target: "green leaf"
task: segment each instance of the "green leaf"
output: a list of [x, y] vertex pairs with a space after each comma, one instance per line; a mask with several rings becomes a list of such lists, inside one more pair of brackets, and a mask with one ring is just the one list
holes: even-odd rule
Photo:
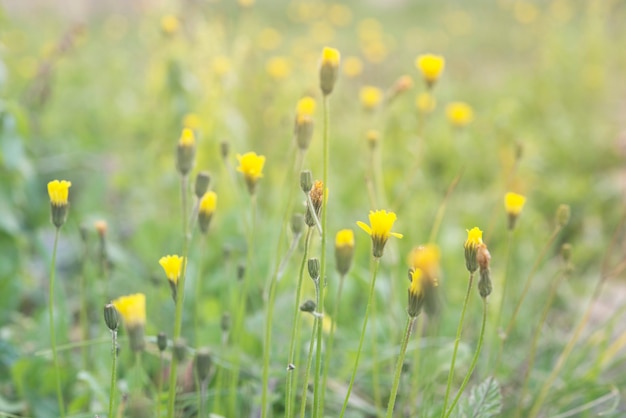
[[491, 376], [477, 386], [472, 389], [469, 395], [462, 398], [457, 410], [456, 417], [463, 418], [488, 418], [498, 416], [502, 408], [502, 398], [498, 382]]

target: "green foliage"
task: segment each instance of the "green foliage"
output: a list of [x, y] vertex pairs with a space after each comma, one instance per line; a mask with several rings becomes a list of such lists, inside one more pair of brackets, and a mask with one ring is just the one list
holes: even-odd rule
[[470, 393], [465, 395], [458, 405], [458, 409], [455, 413], [458, 418], [487, 418], [499, 416], [502, 409], [502, 398], [500, 384], [492, 377], [488, 377], [483, 382], [472, 388]]

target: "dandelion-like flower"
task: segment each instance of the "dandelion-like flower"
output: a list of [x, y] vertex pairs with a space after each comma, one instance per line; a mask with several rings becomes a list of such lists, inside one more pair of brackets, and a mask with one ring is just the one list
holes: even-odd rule
[[315, 217], [310, 209], [308, 205], [305, 214], [305, 222], [308, 226], [312, 227], [316, 224], [315, 219], [316, 218], [319, 220], [320, 215], [322, 206], [324, 202], [324, 185], [322, 181], [316, 180], [313, 185], [309, 193], [309, 196], [315, 213]]
[[296, 140], [298, 147], [302, 150], [306, 150], [308, 147], [312, 138], [314, 125], [312, 117], [315, 111], [316, 105], [315, 99], [308, 96], [306, 96], [298, 101], [296, 109], [296, 114], [294, 130]]
[[439, 247], [434, 244], [426, 244], [414, 248], [409, 255], [409, 264], [412, 268], [421, 270], [424, 277], [435, 286], [437, 286], [440, 273], [440, 262], [441, 256]]
[[505, 209], [507, 213], [509, 221], [509, 229], [514, 229], [516, 221], [523, 209], [526, 199], [523, 195], [518, 194], [516, 193], [510, 192], [506, 194], [504, 200]]
[[165, 35], [174, 35], [178, 30], [180, 26], [180, 21], [176, 16], [172, 15], [167, 15], [161, 18], [161, 29]]
[[216, 209], [217, 201], [217, 195], [214, 191], [209, 191], [204, 194], [199, 203], [198, 214], [198, 222], [200, 229], [203, 234], [207, 234], [211, 220]]
[[415, 64], [420, 71], [429, 88], [431, 88], [439, 78], [444, 69], [445, 65], [445, 61], [444, 57], [438, 55], [430, 54], [424, 54], [417, 57]]
[[378, 210], [376, 211], [370, 211], [369, 216], [370, 226], [360, 221], [357, 222], [357, 225], [370, 235], [372, 239], [372, 251], [374, 257], [379, 258], [383, 255], [385, 245], [390, 237], [403, 238], [402, 234], [391, 232], [394, 223], [397, 219], [395, 212], [388, 212], [385, 210]]
[[237, 157], [239, 164], [237, 170], [243, 174], [250, 194], [254, 194], [256, 185], [258, 181], [263, 175], [262, 171], [265, 163], [265, 156], [258, 155], [254, 152], [249, 152], [242, 155], [238, 154]]
[[194, 131], [189, 128], [184, 128], [181, 133], [177, 147], [177, 169], [183, 176], [187, 175], [193, 167], [196, 148], [196, 143]]
[[145, 347], [144, 336], [144, 331], [146, 320], [146, 299], [145, 294], [139, 293], [120, 297], [112, 301], [112, 304], [122, 318], [129, 335], [129, 340], [132, 350], [136, 352], [141, 350]]
[[408, 291], [408, 306], [407, 311], [410, 317], [414, 317], [418, 316], [422, 309], [423, 303], [424, 303], [425, 287], [424, 281], [426, 280], [423, 273], [419, 268], [409, 270], [410, 285]]
[[380, 103], [383, 97], [383, 93], [379, 88], [371, 86], [366, 86], [360, 89], [360, 99], [363, 106], [366, 110], [372, 110], [376, 108]]
[[453, 102], [448, 105], [446, 110], [446, 114], [449, 121], [453, 126], [458, 127], [463, 127], [467, 125], [473, 121], [473, 111], [471, 107], [466, 103], [460, 102]]
[[475, 227], [468, 231], [467, 229], [468, 237], [464, 245], [465, 252], [466, 268], [470, 273], [474, 273], [479, 267], [477, 257], [478, 250], [480, 245], [483, 244], [482, 237], [483, 232], [477, 227]]
[[159, 261], [159, 263], [163, 268], [169, 281], [177, 284], [179, 278], [181, 274], [184, 261], [184, 257], [176, 255], [168, 255], [163, 257]]
[[335, 240], [335, 250], [336, 268], [340, 275], [345, 276], [350, 269], [354, 252], [355, 241], [354, 232], [350, 229], [343, 229], [337, 232]]
[[320, 67], [320, 87], [324, 95], [329, 95], [333, 89], [337, 79], [340, 61], [340, 52], [336, 49], [328, 47], [325, 47], [322, 52]]
[[66, 221], [69, 203], [68, 204], [69, 190], [72, 182], [64, 180], [60, 181], [58, 180], [54, 180], [48, 183], [47, 187], [51, 205], [51, 219], [53, 224], [59, 229]]

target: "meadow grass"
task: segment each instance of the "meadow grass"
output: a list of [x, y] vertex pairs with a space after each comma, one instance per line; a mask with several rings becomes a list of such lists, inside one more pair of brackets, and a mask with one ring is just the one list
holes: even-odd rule
[[[617, 44], [626, 37], [626, 11], [618, 1], [479, 1], [470, 5], [457, 2], [258, 2], [241, 0], [115, 5], [72, 11], [83, 15], [70, 17], [54, 7], [8, 1], [0, 10], [0, 363], [0, 417], [194, 417], [292, 417], [623, 416], [626, 412], [626, 329], [623, 322], [625, 294], [624, 109], [626, 54]], [[69, 198], [63, 199], [45, 186], [54, 179], [70, 180]], [[68, 213], [59, 226], [59, 201]], [[509, 191], [526, 199], [511, 201]]]

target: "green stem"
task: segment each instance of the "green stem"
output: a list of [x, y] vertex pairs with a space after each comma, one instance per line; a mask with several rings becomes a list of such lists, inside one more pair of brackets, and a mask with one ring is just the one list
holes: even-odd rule
[[203, 268], [205, 264], [204, 261], [204, 256], [206, 249], [207, 235], [202, 235], [200, 250], [199, 264], [197, 277], [196, 279], [194, 296], [195, 300], [194, 319], [194, 329], [195, 343], [196, 347], [200, 347], [200, 342], [199, 333], [200, 326], [199, 322], [200, 314], [200, 301], [202, 292]]
[[[377, 416], [382, 409], [382, 405], [380, 389], [378, 349], [378, 345], [377, 324], [375, 320], [370, 325], [370, 332], [372, 336], [371, 343], [371, 351], [372, 389], [375, 409], [377, 412]], [[375, 297], [372, 301], [371, 317], [376, 318], [377, 314], [377, 302]], [[394, 284], [390, 290], [392, 295], [395, 294]], [[397, 324], [397, 319], [391, 322]], [[395, 335], [391, 337], [395, 339]]]
[[501, 298], [496, 318], [495, 326], [499, 328], [501, 319], [505, 301], [507, 292], [507, 286], [508, 280], [507, 280], [510, 261], [510, 258], [513, 239], [513, 230], [509, 230], [508, 235], [505, 257], [504, 270], [502, 282], [502, 287]]
[[484, 337], [487, 315], [487, 302], [486, 297], [483, 297], [483, 306], [482, 323], [478, 342], [476, 350], [468, 371], [450, 407], [450, 408], [445, 416], [446, 418], [450, 417], [462, 394], [466, 387], [473, 372], [478, 361], [479, 356], [482, 346]]
[[[238, 303], [237, 312], [233, 334], [233, 340], [241, 350], [243, 336], [244, 320], [246, 313], [246, 306], [250, 285], [251, 278], [250, 273], [252, 269], [252, 259], [254, 248], [254, 233], [256, 225], [256, 195], [252, 193], [250, 206], [251, 214], [250, 226], [247, 232], [248, 247], [247, 250], [247, 258], [242, 287]], [[237, 415], [236, 406], [237, 408], [237, 388], [240, 375], [241, 361], [241, 355], [236, 355], [233, 362], [233, 366], [229, 390], [229, 407], [233, 416]]]
[[135, 370], [136, 388], [135, 386], [136, 393], [141, 394], [143, 387], [143, 378], [142, 355], [142, 351], [135, 351]]
[[366, 310], [363, 321], [362, 329], [355, 361], [350, 381], [347, 392], [340, 415], [340, 418], [342, 418], [345, 414], [355, 380], [361, 353], [366, 331], [368, 319], [371, 307], [375, 292], [375, 283], [380, 262], [380, 258], [374, 257], [373, 262], [370, 288]]
[[[80, 307], [79, 319], [80, 323], [81, 335], [83, 341], [87, 341], [89, 338], [88, 318], [87, 309], [88, 299], [86, 291], [86, 280], [88, 256], [89, 254], [86, 240], [83, 242], [85, 246], [81, 263], [81, 273], [79, 281]], [[85, 345], [81, 347], [82, 366], [84, 370], [88, 371], [89, 369], [88, 347]]]
[[299, 310], [305, 266], [308, 258], [308, 251], [313, 228], [309, 227], [307, 230], [304, 247], [304, 251], [300, 267], [297, 285], [295, 295], [295, 301], [289, 349], [288, 369], [287, 376], [285, 400], [286, 408], [286, 417], [292, 416], [292, 403], [295, 369], [291, 369], [290, 365], [295, 365], [294, 360], [296, 349], [296, 336], [299, 323], [299, 318], [300, 310]]
[[415, 317], [408, 316], [405, 329], [404, 336], [400, 352], [396, 366], [393, 384], [391, 393], [388, 405], [386, 417], [391, 418], [393, 415], [394, 408], [400, 381], [406, 351], [415, 319]]
[[[419, 382], [420, 384], [419, 375], [420, 371], [421, 351], [421, 346], [419, 343], [415, 348], [413, 359], [413, 384], [411, 385], [413, 389], [409, 399], [416, 400], [419, 394]], [[422, 339], [421, 338], [423, 334], [424, 324], [424, 315], [420, 315], [418, 318], [416, 334], [418, 339]], [[410, 411], [409, 416], [417, 416], [416, 407], [417, 409], [418, 403], [416, 402], [410, 402]]]
[[458, 348], [460, 341], [464, 320], [465, 315], [468, 304], [471, 294], [471, 290], [473, 282], [474, 273], [470, 273], [469, 278], [467, 290], [457, 330], [456, 337], [454, 345], [453, 353], [448, 377], [446, 390], [442, 412], [442, 417], [444, 417], [446, 411], [451, 388], [455, 365]]
[[[113, 411], [115, 391], [116, 376], [117, 360], [117, 330], [114, 331], [111, 331], [112, 335], [112, 362], [111, 371], [110, 392], [108, 413], [107, 418], [113, 418]], [[161, 417], [158, 414], [157, 417]]]
[[533, 368], [539, 338], [556, 294], [556, 292], [561, 281], [565, 276], [564, 270], [561, 270], [553, 282], [540, 319], [536, 327], [531, 341], [527, 364], [525, 368], [524, 378], [521, 389], [518, 401], [518, 405], [516, 413], [516, 418], [521, 415], [524, 399], [528, 390], [528, 384], [531, 372]]
[[[332, 351], [334, 340], [336, 325], [341, 299], [345, 275], [341, 275], [334, 307], [333, 310], [331, 328], [326, 349], [324, 364], [322, 386], [325, 389], [327, 386], [327, 380], [330, 361], [332, 357]], [[321, 411], [325, 410], [324, 409], [324, 397], [322, 397]]]
[[[304, 383], [302, 386], [302, 398], [300, 401], [300, 417], [303, 418], [306, 411], [306, 399], [308, 394], [309, 378], [309, 372], [311, 369], [311, 364], [313, 361], [313, 344], [315, 341], [315, 334], [318, 329], [322, 327], [322, 316], [320, 312], [316, 312], [315, 319], [313, 322], [313, 330], [311, 333], [311, 340], [309, 343], [309, 352], [306, 363], [306, 368], [304, 371]], [[320, 279], [318, 276], [317, 280], [314, 280], [315, 284], [315, 298], [317, 309], [319, 310], [320, 295], [323, 291], [320, 287]], [[313, 411], [312, 416], [317, 417], [314, 408]], [[312, 405], [315, 409], [315, 401]]]
[[[319, 302], [317, 305], [317, 309], [321, 316], [324, 314], [324, 300], [326, 285], [326, 248], [328, 231], [327, 226], [328, 203], [326, 200], [328, 185], [329, 147], [329, 112], [328, 95], [325, 95], [323, 99], [324, 118], [323, 129], [323, 177], [324, 193], [322, 209], [322, 223], [321, 246], [320, 265], [321, 263], [319, 282], [320, 280]], [[314, 385], [314, 417], [318, 417], [323, 415], [320, 407], [325, 390], [321, 387], [322, 365], [322, 357], [323, 327], [320, 319], [317, 331], [316, 359]]]
[[[156, 406], [156, 417], [161, 418], [161, 397], [163, 382], [163, 352], [159, 350], [159, 371], [157, 383]], [[112, 418], [112, 414], [109, 414], [108, 418]]]
[[[183, 307], [185, 288], [185, 284], [189, 242], [189, 235], [187, 229], [188, 224], [187, 219], [187, 200], [188, 178], [185, 174], [181, 178], [181, 197], [182, 215], [183, 237], [183, 249], [182, 253], [183, 261], [183, 266], [181, 276], [178, 281], [177, 290], [174, 329], [173, 337], [172, 341], [177, 342], [181, 335], [182, 325]], [[177, 368], [178, 364], [176, 356], [172, 356], [170, 371], [168, 405], [168, 418], [174, 418], [174, 414], [176, 394]]]
[[49, 299], [48, 303], [49, 311], [51, 347], [54, 367], [55, 368], [56, 388], [60, 417], [65, 417], [65, 411], [61, 383], [60, 370], [56, 347], [56, 336], [54, 316], [54, 293], [55, 271], [58, 243], [60, 232], [60, 228], [56, 228], [52, 256], [50, 271]]
[[455, 189], [459, 182], [464, 172], [464, 168], [462, 168], [455, 178], [451, 182], [447, 190], [443, 200], [439, 206], [430, 232], [429, 239], [428, 243], [434, 243], [438, 234], [440, 226], [443, 220], [444, 215], [446, 210], [447, 204], [452, 193]]

